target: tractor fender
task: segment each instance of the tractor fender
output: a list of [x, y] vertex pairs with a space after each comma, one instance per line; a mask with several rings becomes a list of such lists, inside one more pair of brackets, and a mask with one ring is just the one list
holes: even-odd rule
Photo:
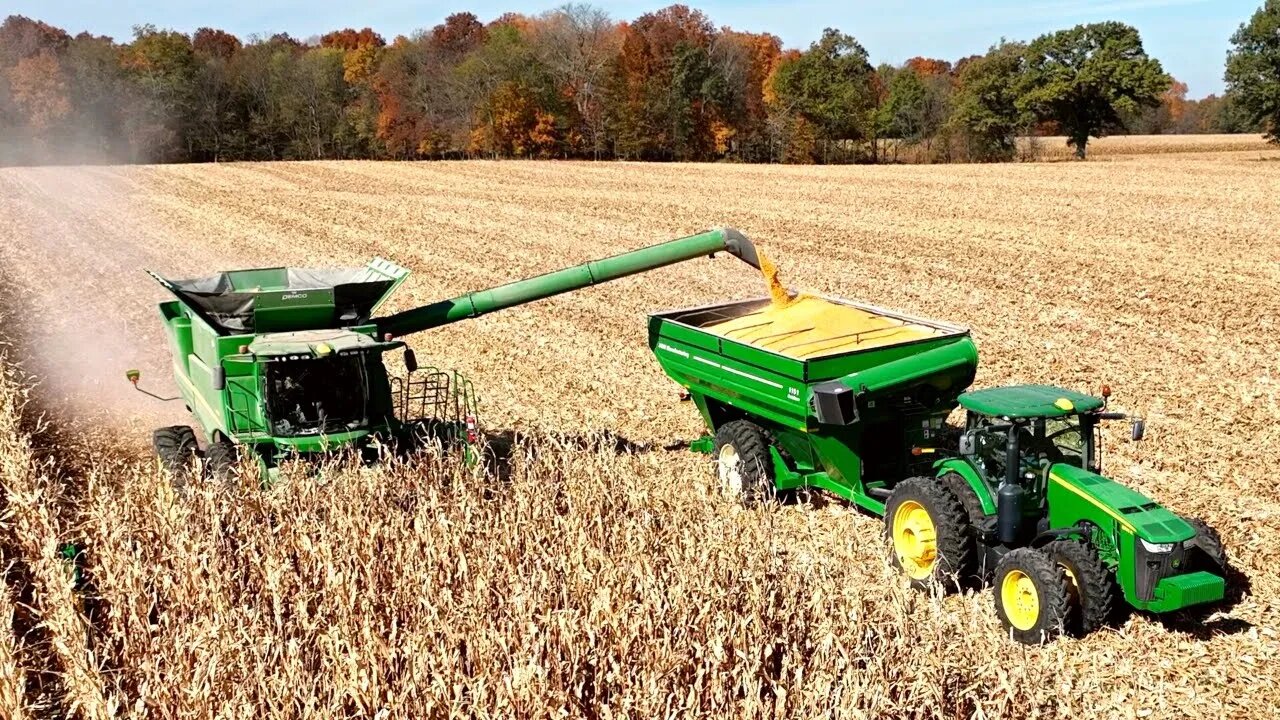
[[971, 488], [981, 504], [983, 513], [987, 515], [992, 515], [996, 513], [996, 503], [989, 488], [971, 464], [961, 458], [947, 458], [936, 462], [933, 466], [938, 477], [949, 473], [953, 473], [961, 477]]

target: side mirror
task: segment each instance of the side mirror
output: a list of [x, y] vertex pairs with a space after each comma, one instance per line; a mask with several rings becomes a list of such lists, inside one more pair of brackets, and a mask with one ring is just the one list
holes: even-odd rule
[[1135, 442], [1140, 441], [1143, 439], [1145, 432], [1145, 420], [1138, 418], [1140, 419], [1134, 419], [1131, 424], [1131, 440]]
[[413, 373], [417, 371], [419, 367], [416, 357], [416, 354], [412, 348], [406, 348], [404, 352], [404, 364], [408, 373]]
[[971, 455], [975, 454], [975, 446], [974, 437], [971, 433], [966, 433], [961, 435], [959, 441], [959, 453], [962, 455]]
[[226, 388], [226, 369], [220, 366], [213, 369], [212, 374], [212, 385], [214, 390], [221, 391]]

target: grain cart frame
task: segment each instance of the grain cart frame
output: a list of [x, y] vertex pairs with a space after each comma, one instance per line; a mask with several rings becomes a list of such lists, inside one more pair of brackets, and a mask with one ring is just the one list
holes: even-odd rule
[[[905, 342], [862, 342], [855, 334], [842, 351], [803, 357], [782, 349], [791, 339], [788, 333], [766, 334], [767, 342], [743, 342], [709, 329], [724, 321], [759, 315], [762, 324], [771, 300], [761, 299], [657, 313], [649, 319], [650, 346], [665, 372], [688, 391], [709, 432], [693, 448], [712, 453], [719, 482], [749, 503], [809, 488], [826, 490], [885, 520], [893, 560], [919, 589], [994, 580], [996, 612], [1013, 638], [1027, 643], [1047, 641], [1065, 630], [1081, 635], [1104, 623], [1116, 596], [1142, 611], [1167, 612], [1223, 598], [1226, 557], [1216, 533], [1199, 521], [1182, 519], [1138, 493], [1102, 476], [1095, 434], [1101, 421], [1123, 417], [1105, 410], [1105, 400], [1046, 386], [1019, 386], [966, 393], [978, 367], [977, 349], [967, 329], [834, 298], [823, 298], [889, 323], [930, 331]], [[1043, 442], [1045, 423], [1070, 418], [1086, 435], [1075, 458], [1032, 454], [1036, 446], [1017, 442], [1027, 428]], [[959, 404], [968, 410], [970, 420], [958, 442], [944, 421]], [[985, 460], [997, 446], [1009, 471], [993, 474]]]
[[[152, 444], [163, 465], [183, 479], [200, 456], [205, 474], [226, 477], [241, 449], [257, 459], [268, 477], [282, 458], [313, 456], [352, 448], [373, 459], [425, 436], [470, 447], [479, 440], [476, 396], [471, 384], [457, 372], [418, 369], [415, 355], [401, 339], [407, 335], [672, 264], [725, 252], [759, 269], [755, 248], [738, 230], [721, 228], [433, 303], [382, 318], [371, 317], [408, 276], [409, 270], [379, 258], [360, 268], [316, 269], [283, 267], [228, 271], [209, 277], [175, 281], [147, 272], [176, 298], [158, 305], [172, 357], [173, 374], [179, 393], [208, 442], [201, 452], [192, 426], [172, 426], [155, 430]], [[383, 359], [386, 352], [404, 348], [407, 378], [390, 377]], [[139, 373], [129, 370], [126, 377], [138, 387]]]

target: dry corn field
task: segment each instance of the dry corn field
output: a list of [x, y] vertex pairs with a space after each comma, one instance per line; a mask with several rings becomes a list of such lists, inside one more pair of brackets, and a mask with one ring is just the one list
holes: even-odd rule
[[[0, 550], [6, 570], [0, 637], [0, 716], [100, 718], [893, 718], [1274, 717], [1280, 710], [1280, 492], [1274, 480], [1280, 440], [1280, 166], [1264, 152], [1124, 161], [990, 166], [809, 168], [563, 163], [340, 163], [0, 170], [0, 259], [7, 361], [0, 387]], [[175, 494], [148, 454], [149, 428], [186, 421], [180, 403], [159, 404], [131, 391], [122, 372], [134, 366], [160, 395], [173, 391], [155, 302], [164, 298], [143, 267], [174, 278], [266, 264], [357, 265], [378, 254], [415, 270], [393, 301], [396, 310], [723, 224], [737, 226], [772, 254], [789, 285], [972, 326], [982, 356], [977, 385], [1040, 381], [1090, 391], [1109, 381], [1117, 406], [1146, 416], [1149, 437], [1140, 444], [1109, 431], [1104, 465], [1113, 477], [1220, 529], [1239, 573], [1228, 601], [1210, 613], [1157, 618], [1137, 613], [1090, 637], [1025, 648], [1002, 636], [989, 591], [940, 597], [913, 592], [889, 565], [880, 521], [822, 497], [787, 507], [743, 508], [720, 495], [706, 459], [680, 448], [701, 433], [697, 414], [659, 370], [646, 346], [646, 312], [765, 294], [761, 278], [731, 259], [690, 262], [425, 333], [412, 339], [420, 362], [462, 370], [478, 385], [487, 430], [524, 437], [500, 478], [433, 454], [405, 467], [294, 469], [265, 491], [247, 469], [238, 483]], [[83, 547], [80, 584], [57, 550], [68, 542]]]
[[[1203, 135], [1152, 135], [1112, 136], [1090, 140], [1087, 146], [1088, 156], [1093, 159], [1114, 158], [1147, 158], [1164, 155], [1239, 153], [1242, 157], [1255, 159], [1272, 155], [1273, 146], [1269, 145], [1262, 135], [1244, 134], [1207, 134]], [[1041, 160], [1069, 160], [1075, 158], [1075, 150], [1067, 145], [1067, 138], [1059, 136], [1018, 138], [1019, 153], [1025, 157]]]

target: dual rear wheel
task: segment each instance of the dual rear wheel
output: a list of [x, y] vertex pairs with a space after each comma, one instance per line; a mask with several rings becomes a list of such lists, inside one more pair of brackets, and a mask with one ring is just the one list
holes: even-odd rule
[[[992, 578], [996, 611], [1005, 629], [1017, 640], [1024, 643], [1044, 643], [1065, 632], [1080, 636], [1102, 627], [1111, 616], [1114, 592], [1112, 577], [1091, 546], [1078, 540], [1056, 540], [1040, 549], [1022, 548], [1011, 551], [1001, 559]], [[978, 544], [971, 519], [960, 498], [939, 478], [914, 477], [896, 485], [885, 508], [886, 533], [892, 547], [891, 560], [907, 575], [913, 587], [923, 590], [937, 585], [948, 591], [966, 585], [967, 581], [978, 576]]]
[[217, 438], [201, 453], [194, 431], [190, 426], [171, 426], [157, 429], [153, 433], [153, 448], [162, 466], [171, 476], [176, 488], [183, 489], [192, 478], [197, 476], [197, 459], [201, 460], [198, 470], [205, 479], [224, 481], [232, 476], [238, 456], [236, 446], [224, 438]]

